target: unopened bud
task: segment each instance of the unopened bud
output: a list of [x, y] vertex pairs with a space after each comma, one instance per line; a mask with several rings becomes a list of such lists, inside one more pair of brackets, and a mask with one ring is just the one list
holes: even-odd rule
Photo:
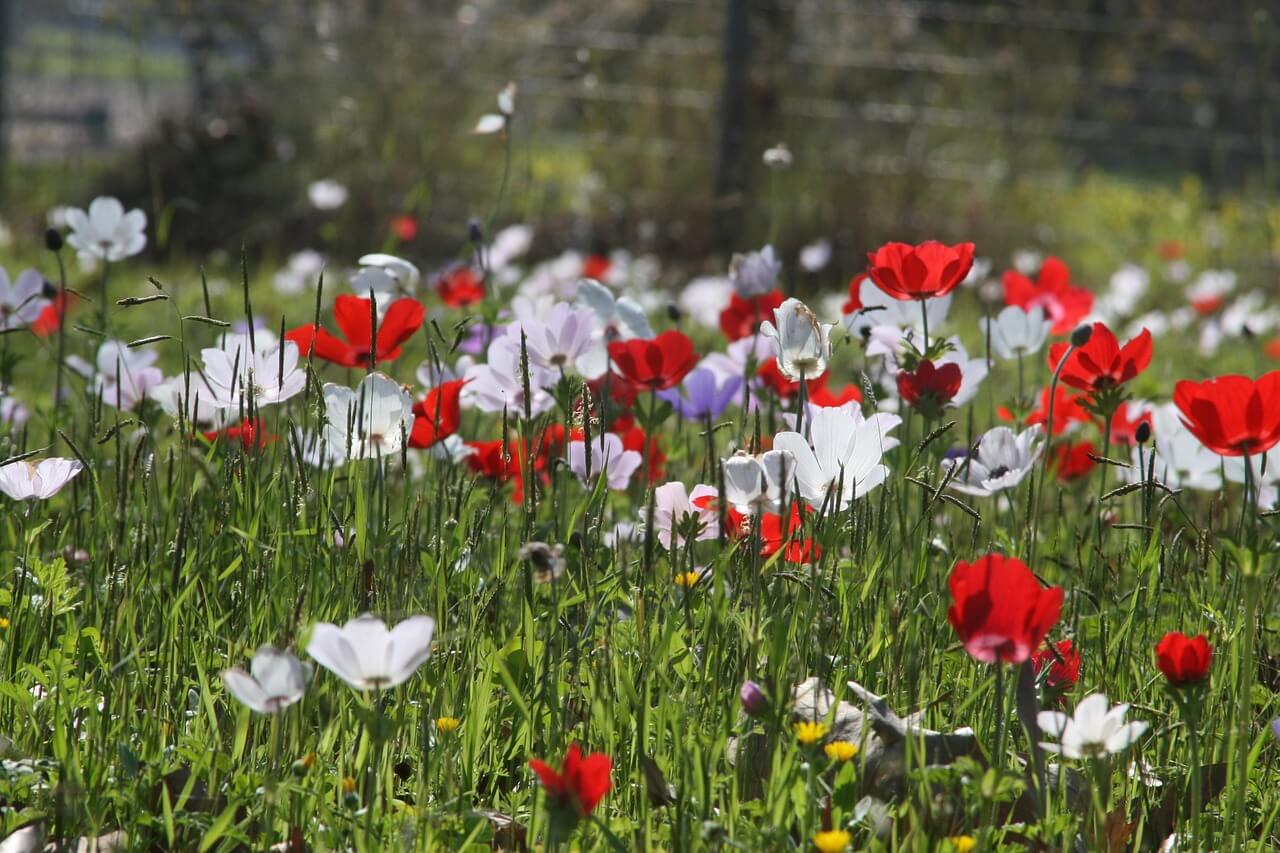
[[473, 218], [468, 222], [468, 240], [474, 244], [481, 244], [484, 240], [484, 230], [483, 225], [479, 219]]
[[56, 253], [62, 250], [64, 243], [63, 235], [56, 229], [50, 228], [45, 231], [45, 244], [48, 251]]
[[1092, 337], [1093, 329], [1091, 325], [1086, 324], [1078, 327], [1072, 332], [1070, 339], [1071, 344], [1076, 347], [1081, 347], [1087, 344]]
[[768, 702], [763, 690], [757, 683], [749, 680], [743, 683], [740, 689], [739, 697], [742, 708], [749, 716], [756, 717], [761, 715], [767, 710]]
[[1144, 421], [1137, 426], [1135, 433], [1136, 441], [1140, 444], [1144, 444], [1151, 438], [1152, 430], [1150, 422]]

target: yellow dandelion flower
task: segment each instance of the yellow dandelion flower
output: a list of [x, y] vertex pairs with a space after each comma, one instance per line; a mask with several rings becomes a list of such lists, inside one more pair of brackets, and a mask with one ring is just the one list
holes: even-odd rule
[[674, 580], [675, 584], [687, 589], [691, 588], [699, 582], [701, 576], [698, 572], [692, 571], [687, 571], [676, 575]]
[[458, 717], [443, 716], [436, 719], [436, 727], [438, 732], [447, 734], [455, 731], [459, 728], [461, 721]]
[[306, 753], [299, 761], [303, 768], [309, 770], [314, 764], [316, 760], [316, 756], [315, 753]]
[[957, 853], [970, 853], [977, 845], [976, 839], [971, 836], [966, 835], [950, 836], [948, 840], [952, 848]]
[[848, 831], [840, 830], [827, 830], [816, 833], [812, 839], [815, 848], [822, 853], [841, 853], [847, 849], [851, 841], [851, 835]]
[[356, 780], [352, 777], [344, 777], [342, 781], [342, 790], [344, 794], [350, 794], [354, 792], [356, 788]]
[[828, 725], [818, 722], [810, 722], [806, 721], [793, 724], [793, 730], [798, 740], [801, 744], [808, 745], [815, 743], [823, 738], [828, 730]]
[[847, 762], [857, 755], [859, 751], [859, 746], [853, 742], [845, 741], [834, 741], [825, 745], [824, 750], [827, 756], [834, 761], [843, 762]]
[[7, 629], [10, 627], [10, 621], [8, 618], [0, 617], [0, 630]]

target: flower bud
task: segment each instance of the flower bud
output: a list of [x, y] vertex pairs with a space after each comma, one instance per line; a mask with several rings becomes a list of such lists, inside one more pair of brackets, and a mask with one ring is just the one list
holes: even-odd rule
[[756, 717], [760, 716], [768, 709], [768, 701], [762, 688], [755, 682], [748, 680], [743, 683], [740, 689], [739, 696], [742, 708], [749, 716]]
[[469, 241], [475, 244], [481, 244], [484, 240], [484, 227], [479, 219], [472, 218], [468, 223], [468, 237]]
[[1136, 427], [1135, 434], [1136, 441], [1140, 444], [1144, 444], [1150, 440], [1152, 431], [1151, 424], [1147, 421], [1143, 421]]
[[1082, 347], [1088, 343], [1092, 335], [1093, 330], [1091, 325], [1085, 324], [1076, 328], [1072, 333], [1070, 337], [1071, 344], [1075, 347]]
[[56, 253], [62, 250], [64, 243], [64, 238], [60, 231], [54, 228], [48, 228], [45, 233], [45, 244], [48, 251]]

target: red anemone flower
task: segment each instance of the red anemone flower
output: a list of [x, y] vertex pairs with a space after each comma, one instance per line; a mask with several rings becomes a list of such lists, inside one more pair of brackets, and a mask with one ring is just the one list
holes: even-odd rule
[[465, 308], [483, 302], [485, 295], [483, 280], [472, 267], [460, 263], [440, 275], [435, 284], [436, 291], [445, 305], [454, 308]]
[[1249, 456], [1266, 452], [1280, 442], [1280, 371], [1273, 371], [1256, 380], [1240, 375], [1226, 375], [1202, 382], [1180, 381], [1175, 386], [1173, 398], [1183, 422], [1205, 447], [1222, 456]]
[[242, 423], [226, 427], [221, 430], [207, 431], [203, 433], [206, 440], [213, 442], [223, 439], [230, 441], [237, 441], [247, 450], [262, 450], [270, 443], [275, 441], [276, 437], [267, 432], [260, 419], [245, 419]]
[[944, 406], [954, 398], [959, 391], [963, 381], [963, 374], [959, 365], [954, 363], [946, 363], [936, 367], [931, 360], [922, 359], [914, 371], [901, 370], [896, 378], [900, 397], [911, 406], [916, 407], [923, 403], [938, 407]]
[[562, 812], [572, 812], [578, 817], [584, 817], [593, 811], [611, 787], [612, 760], [604, 753], [592, 753], [584, 757], [578, 745], [570, 744], [565, 756], [562, 771], [557, 771], [542, 760], [530, 759], [529, 767], [538, 775], [553, 809]]
[[898, 300], [921, 300], [945, 295], [954, 289], [968, 274], [973, 263], [974, 243], [962, 243], [950, 246], [934, 241], [928, 241], [917, 245], [893, 242], [881, 246], [876, 252], [868, 254], [869, 264], [868, 272], [874, 283], [886, 294]]
[[1203, 682], [1208, 676], [1212, 655], [1212, 648], [1203, 634], [1190, 638], [1180, 632], [1168, 632], [1155, 647], [1157, 666], [1171, 686], [1179, 688]]
[[423, 400], [416, 403], [413, 408], [415, 418], [409, 441], [409, 447], [421, 449], [428, 448], [456, 432], [459, 426], [460, 418], [459, 398], [466, 380], [453, 380], [431, 389]]
[[1042, 644], [1049, 631], [1058, 620], [1063, 599], [1063, 590], [1059, 587], [1045, 588], [1021, 560], [991, 553], [972, 563], [957, 561], [948, 580], [953, 601], [947, 617], [970, 655], [980, 662], [1022, 664]]
[[609, 356], [618, 372], [626, 380], [652, 391], [668, 389], [680, 383], [699, 361], [690, 338], [677, 330], [669, 330], [652, 339], [635, 339], [611, 342], [608, 347]]
[[1070, 344], [1060, 341], [1049, 348], [1048, 362], [1051, 370], [1056, 370], [1063, 357], [1067, 359], [1060, 376], [1062, 383], [1082, 391], [1090, 392], [1103, 391], [1122, 385], [1140, 374], [1150, 363], [1153, 350], [1151, 333], [1145, 328], [1136, 336], [1121, 347], [1112, 331], [1102, 322], [1094, 322], [1088, 342], [1065, 356]]
[[1080, 653], [1069, 638], [1032, 654], [1031, 660], [1034, 671], [1038, 676], [1047, 665], [1048, 669], [1045, 682], [1050, 688], [1065, 690], [1073, 688], [1079, 680], [1081, 661]]
[[784, 561], [795, 564], [810, 564], [815, 562], [821, 557], [822, 549], [811, 539], [803, 536], [804, 516], [813, 513], [812, 507], [793, 502], [785, 528], [782, 517], [778, 514], [767, 513], [762, 516], [760, 522], [760, 532], [762, 543], [761, 555], [768, 558], [782, 549]]
[[1080, 479], [1088, 475], [1097, 464], [1092, 457], [1097, 452], [1093, 443], [1088, 441], [1081, 441], [1076, 443], [1059, 445], [1054, 451], [1052, 463], [1060, 480], [1064, 482], [1069, 482]]
[[296, 328], [286, 333], [285, 338], [297, 344], [300, 354], [306, 356], [312, 353], [329, 362], [348, 367], [371, 367], [375, 355], [378, 363], [394, 360], [401, 354], [401, 347], [422, 325], [424, 318], [424, 308], [416, 299], [404, 298], [392, 303], [377, 326], [375, 343], [370, 299], [344, 294], [335, 298], [334, 319], [346, 340], [342, 340], [324, 329], [310, 324]]
[[411, 242], [417, 238], [419, 231], [418, 219], [411, 214], [397, 214], [390, 219], [390, 230], [399, 242]]
[[1093, 308], [1094, 296], [1089, 290], [1071, 285], [1069, 269], [1065, 263], [1055, 257], [1049, 257], [1044, 262], [1034, 282], [1026, 276], [1014, 270], [1007, 270], [1003, 276], [1005, 304], [1029, 310], [1035, 307], [1043, 308], [1047, 318], [1053, 322], [1050, 333], [1057, 335], [1069, 333]]
[[782, 305], [783, 299], [782, 293], [776, 289], [768, 293], [753, 297], [742, 297], [735, 292], [731, 296], [730, 303], [721, 312], [719, 319], [720, 329], [728, 341], [733, 342], [747, 337], [755, 333], [763, 320], [773, 318], [775, 309]]
[[606, 277], [613, 265], [612, 259], [608, 255], [600, 254], [590, 254], [583, 259], [581, 276], [599, 281]]
[[843, 303], [841, 311], [843, 315], [847, 315], [855, 313], [863, 308], [860, 295], [862, 283], [868, 278], [868, 273], [864, 272], [856, 275], [850, 280], [848, 288], [848, 299]]
[[30, 325], [31, 331], [38, 336], [45, 337], [57, 333], [62, 322], [62, 318], [69, 310], [74, 301], [75, 297], [70, 291], [59, 290], [48, 305], [43, 308], [38, 316]]

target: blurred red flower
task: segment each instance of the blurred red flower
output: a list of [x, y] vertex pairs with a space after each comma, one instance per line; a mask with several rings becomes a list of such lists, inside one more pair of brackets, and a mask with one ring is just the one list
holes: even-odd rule
[[958, 561], [953, 568], [949, 582], [953, 602], [947, 617], [970, 655], [980, 662], [993, 663], [1001, 662], [1019, 664], [1029, 660], [1058, 619], [1063, 599], [1063, 590], [1059, 587], [1045, 588], [1021, 560], [997, 554], [989, 554], [972, 563]]
[[1075, 686], [1080, 678], [1081, 656], [1071, 640], [1067, 639], [1033, 653], [1031, 659], [1034, 671], [1038, 676], [1047, 665], [1048, 671], [1044, 682], [1052, 689], [1067, 690]]
[[530, 759], [529, 767], [538, 775], [553, 809], [564, 812], [571, 812], [578, 817], [589, 815], [611, 788], [612, 759], [602, 753], [592, 753], [584, 757], [578, 745], [570, 744], [565, 756], [562, 771], [557, 771], [542, 760]]
[[1264, 453], [1280, 442], [1280, 371], [1273, 371], [1256, 380], [1240, 375], [1225, 375], [1202, 382], [1183, 380], [1175, 385], [1173, 399], [1182, 417], [1183, 422], [1205, 447], [1223, 456], [1238, 456]]
[[207, 441], [214, 442], [223, 439], [230, 441], [237, 441], [247, 450], [261, 450], [276, 440], [276, 436], [269, 434], [266, 430], [260, 419], [245, 419], [242, 423], [226, 427], [221, 430], [205, 431], [203, 435]]
[[1070, 482], [1087, 476], [1097, 464], [1090, 456], [1096, 454], [1096, 449], [1093, 443], [1088, 441], [1081, 441], [1076, 443], [1061, 445], [1054, 450], [1053, 465], [1060, 480], [1064, 482]]
[[443, 303], [447, 306], [455, 308], [465, 308], [482, 302], [485, 297], [484, 283], [479, 274], [469, 265], [459, 264], [441, 274], [436, 280], [435, 288]]
[[1044, 262], [1034, 282], [1026, 276], [1014, 270], [1007, 270], [1003, 276], [1005, 304], [1029, 310], [1035, 307], [1042, 307], [1053, 324], [1050, 332], [1055, 335], [1068, 334], [1092, 309], [1095, 296], [1087, 289], [1071, 286], [1069, 268], [1057, 257], [1049, 257]]
[[733, 342], [749, 336], [755, 333], [764, 319], [773, 319], [773, 311], [783, 303], [783, 294], [776, 289], [768, 293], [753, 297], [745, 298], [734, 292], [731, 296], [730, 303], [721, 312], [719, 319], [720, 329], [728, 341]]
[[917, 245], [893, 242], [881, 246], [876, 252], [868, 254], [870, 278], [883, 292], [898, 300], [921, 300], [945, 295], [955, 288], [968, 274], [973, 262], [974, 243], [962, 243], [950, 246], [934, 241], [928, 241]]

